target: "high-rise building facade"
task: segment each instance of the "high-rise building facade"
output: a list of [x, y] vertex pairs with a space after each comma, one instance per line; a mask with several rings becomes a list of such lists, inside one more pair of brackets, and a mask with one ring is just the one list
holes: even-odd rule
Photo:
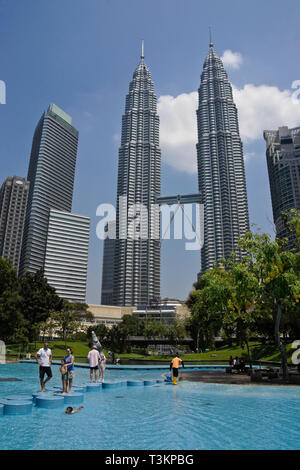
[[114, 265], [115, 247], [116, 225], [116, 221], [111, 221], [106, 224], [105, 228], [106, 236], [104, 240], [103, 247], [103, 253], [102, 276], [101, 303], [101, 305], [113, 305], [113, 283]]
[[89, 236], [90, 228], [90, 218], [88, 217], [71, 213], [50, 209], [45, 253], [44, 270], [44, 274], [50, 285], [56, 289], [56, 293], [61, 297], [71, 302], [86, 302], [86, 296]]
[[287, 212], [291, 209], [295, 209], [300, 210], [300, 127], [290, 129], [285, 126], [275, 130], [268, 130], [264, 131], [264, 138], [266, 142], [266, 155], [270, 185], [271, 196], [274, 222], [276, 227], [276, 233], [279, 238], [288, 237], [288, 247], [292, 248], [295, 237], [295, 233], [289, 231], [282, 217], [282, 212]]
[[228, 258], [234, 250], [239, 257], [243, 255], [236, 250], [237, 240], [249, 230], [249, 221], [245, 174], [242, 143], [240, 139], [237, 108], [233, 100], [232, 88], [221, 60], [215, 51], [211, 41], [208, 55], [205, 60], [202, 73], [200, 86], [198, 91], [199, 97], [197, 115], [198, 133], [197, 154], [199, 190], [202, 194], [204, 207], [204, 243], [201, 252], [201, 273], [212, 268], [214, 263], [221, 258]]
[[44, 112], [36, 128], [33, 139], [27, 180], [30, 180], [30, 187], [24, 233], [20, 269], [21, 276], [27, 270], [33, 272], [43, 267], [45, 254], [49, 213], [50, 208], [71, 213], [78, 140], [78, 132], [72, 125], [72, 118], [57, 106], [52, 103], [46, 112]]
[[29, 191], [29, 182], [23, 178], [14, 176], [6, 178], [0, 190], [0, 256], [10, 260], [18, 273], [20, 260], [23, 236], [23, 232]]
[[[150, 72], [144, 60], [144, 52], [133, 76], [126, 99], [125, 110], [122, 120], [122, 126], [121, 145], [119, 149], [117, 196], [116, 233], [114, 272], [113, 303], [120, 306], [141, 305], [147, 305], [152, 298], [158, 298], [160, 294], [160, 272], [159, 211], [154, 208], [156, 196], [160, 194], [161, 176], [161, 154], [159, 146], [159, 118], [157, 114], [157, 101]], [[140, 237], [131, 234], [137, 234], [139, 229], [137, 219], [141, 219]]]

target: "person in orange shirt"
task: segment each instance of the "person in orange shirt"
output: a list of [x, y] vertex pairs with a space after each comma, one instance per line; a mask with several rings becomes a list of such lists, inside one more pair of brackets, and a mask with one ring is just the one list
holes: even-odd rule
[[182, 367], [184, 367], [184, 363], [183, 362], [180, 358], [176, 356], [176, 357], [173, 358], [170, 364], [170, 370], [172, 370], [173, 378], [173, 385], [177, 385], [177, 381], [179, 365], [181, 362]]

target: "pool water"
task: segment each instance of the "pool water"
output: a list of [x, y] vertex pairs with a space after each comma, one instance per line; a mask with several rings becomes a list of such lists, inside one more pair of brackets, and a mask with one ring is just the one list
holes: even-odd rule
[[[84, 393], [84, 409], [76, 415], [64, 415], [64, 408], [50, 410], [34, 407], [31, 415], [0, 417], [0, 449], [109, 449], [113, 450], [126, 449], [152, 449], [156, 450], [171, 449], [207, 449], [211, 450], [234, 449], [300, 449], [300, 388], [294, 387], [219, 385], [183, 381], [177, 387], [163, 383], [154, 386], [132, 387], [124, 387], [102, 390], [98, 393]], [[2, 364], [0, 368], [0, 378], [11, 377], [21, 378], [23, 382], [0, 382], [0, 398], [15, 394], [27, 395], [39, 390], [38, 366], [33, 364]], [[160, 379], [163, 371], [153, 370], [118, 370], [106, 370], [106, 381]], [[76, 368], [74, 386], [89, 382], [89, 370]], [[49, 387], [60, 385], [59, 366], [53, 366], [53, 379], [48, 383]]]

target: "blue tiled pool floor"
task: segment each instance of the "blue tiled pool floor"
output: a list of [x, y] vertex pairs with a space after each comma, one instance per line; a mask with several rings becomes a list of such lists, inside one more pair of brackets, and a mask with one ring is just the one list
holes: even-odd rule
[[[198, 383], [183, 381], [177, 387], [163, 383], [152, 386], [107, 388], [95, 393], [85, 393], [84, 406], [80, 413], [73, 415], [64, 415], [64, 409], [43, 409], [34, 406], [31, 415], [0, 417], [0, 449], [156, 449], [300, 449], [300, 422], [299, 417], [300, 389], [296, 387], [279, 387], [224, 385]], [[16, 377], [24, 380], [20, 382], [0, 382], [0, 399], [12, 395], [27, 395], [39, 390], [38, 366], [33, 364], [0, 364], [0, 377]], [[110, 382], [126, 380], [156, 380], [161, 378], [161, 370], [107, 370], [106, 380]], [[74, 385], [86, 384], [89, 379], [89, 370], [76, 368]], [[59, 366], [53, 366], [53, 378], [49, 383], [49, 388], [60, 385]]]

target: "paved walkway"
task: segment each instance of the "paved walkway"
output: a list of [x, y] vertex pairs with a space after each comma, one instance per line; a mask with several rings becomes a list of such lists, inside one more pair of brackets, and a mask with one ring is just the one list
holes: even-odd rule
[[235, 373], [231, 374], [227, 374], [225, 371], [215, 370], [189, 371], [185, 371], [181, 369], [180, 372], [180, 376], [182, 376], [184, 380], [187, 380], [193, 382], [199, 382], [219, 384], [226, 384], [249, 385], [264, 385], [262, 386], [274, 385], [278, 386], [283, 385], [297, 386], [298, 385], [287, 384], [283, 383], [281, 379], [273, 379], [269, 380], [264, 376], [262, 382], [251, 382], [250, 376], [243, 374], [239, 374]]

